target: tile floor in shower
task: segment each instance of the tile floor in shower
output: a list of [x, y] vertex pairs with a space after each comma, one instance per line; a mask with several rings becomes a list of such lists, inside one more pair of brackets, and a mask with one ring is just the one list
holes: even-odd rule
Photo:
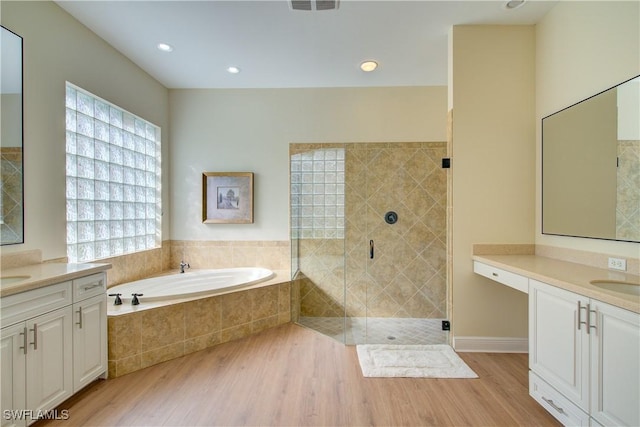
[[348, 345], [365, 344], [392, 344], [413, 345], [444, 344], [448, 343], [448, 331], [442, 331], [442, 319], [404, 318], [378, 318], [350, 317], [346, 319], [339, 317], [299, 317], [298, 324], [313, 329]]

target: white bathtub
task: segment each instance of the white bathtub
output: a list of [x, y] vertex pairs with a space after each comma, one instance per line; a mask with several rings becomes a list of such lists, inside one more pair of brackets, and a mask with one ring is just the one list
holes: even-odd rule
[[[232, 290], [237, 290], [269, 280], [275, 277], [275, 273], [268, 269], [251, 267], [249, 268], [237, 268], [201, 270], [188, 270], [184, 273], [171, 274], [148, 278], [111, 287], [107, 290], [109, 294], [120, 293], [124, 305], [131, 305], [132, 293], [143, 294], [139, 297], [141, 309], [145, 302], [153, 302], [198, 297], [211, 296]], [[113, 307], [114, 297], [109, 297], [109, 304]]]

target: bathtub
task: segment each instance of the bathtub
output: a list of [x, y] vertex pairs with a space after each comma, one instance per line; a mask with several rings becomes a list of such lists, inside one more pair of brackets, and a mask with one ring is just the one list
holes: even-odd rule
[[[178, 273], [158, 276], [118, 285], [111, 287], [107, 290], [109, 294], [120, 293], [124, 305], [131, 305], [132, 293], [143, 294], [139, 297], [141, 309], [146, 302], [157, 302], [188, 299], [199, 297], [211, 296], [234, 290], [238, 290], [275, 278], [275, 273], [269, 269], [253, 267], [240, 268], [188, 270], [184, 273]], [[111, 306], [113, 307], [114, 297], [109, 297]]]

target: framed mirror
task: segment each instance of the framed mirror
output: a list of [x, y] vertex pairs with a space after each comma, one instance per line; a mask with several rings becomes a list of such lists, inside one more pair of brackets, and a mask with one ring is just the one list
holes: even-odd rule
[[542, 233], [547, 234], [635, 242], [640, 242], [640, 76], [638, 76], [542, 119]]
[[1, 102], [0, 117], [1, 122], [0, 149], [0, 245], [24, 243], [23, 176], [23, 41], [21, 37], [4, 27], [1, 27], [0, 36], [1, 49], [0, 89]]

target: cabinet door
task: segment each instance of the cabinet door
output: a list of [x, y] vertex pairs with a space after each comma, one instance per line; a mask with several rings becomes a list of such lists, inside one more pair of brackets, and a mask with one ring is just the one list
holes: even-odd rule
[[592, 301], [590, 323], [593, 327], [591, 333], [591, 415], [597, 421], [605, 425], [613, 425], [640, 426], [640, 342], [640, 315], [602, 302]]
[[530, 279], [529, 294], [529, 368], [587, 413], [589, 409], [589, 343], [584, 324], [579, 324], [579, 320], [586, 323], [586, 308], [589, 300], [579, 295]]
[[33, 318], [27, 322], [28, 334], [28, 344], [26, 372], [27, 382], [27, 407], [37, 413], [55, 408], [59, 404], [72, 395], [72, 308], [70, 306]]
[[0, 373], [1, 381], [1, 389], [2, 427], [15, 426], [22, 426], [26, 425], [25, 415], [24, 410], [26, 409], [25, 370], [26, 357], [24, 347], [25, 345], [26, 327], [24, 322], [15, 325], [6, 327], [1, 330], [0, 359], [1, 369]]
[[74, 317], [73, 347], [74, 363], [73, 369], [74, 375], [74, 392], [76, 392], [106, 372], [107, 366], [107, 327], [106, 304], [106, 296], [103, 294], [78, 303], [73, 305]]

